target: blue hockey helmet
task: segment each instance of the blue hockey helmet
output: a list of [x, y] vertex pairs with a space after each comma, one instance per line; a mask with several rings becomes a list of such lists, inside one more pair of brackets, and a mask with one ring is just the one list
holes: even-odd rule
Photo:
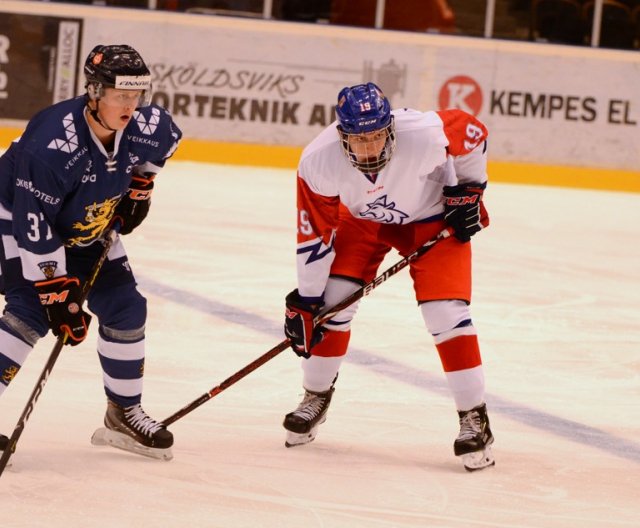
[[359, 134], [381, 129], [389, 125], [391, 118], [391, 110], [389, 102], [381, 90], [375, 83], [367, 83], [343, 88], [338, 95], [338, 103], [336, 107], [336, 112], [341, 129], [347, 134]]
[[139, 106], [145, 106], [150, 103], [151, 93], [151, 74], [140, 54], [133, 47], [126, 45], [96, 45], [85, 60], [84, 71], [86, 81], [85, 85], [89, 99], [98, 100], [104, 96], [104, 88], [108, 87], [123, 90], [142, 90]]
[[[341, 137], [343, 150], [354, 167], [366, 174], [379, 172], [389, 161], [395, 145], [394, 120], [389, 101], [378, 86], [371, 82], [343, 88], [338, 95], [338, 102], [336, 106], [336, 113], [338, 121], [338, 131]], [[384, 146], [366, 157], [357, 154], [352, 147], [353, 135], [365, 140], [371, 135], [371, 142], [380, 140], [379, 135], [373, 135], [377, 132], [383, 134]]]

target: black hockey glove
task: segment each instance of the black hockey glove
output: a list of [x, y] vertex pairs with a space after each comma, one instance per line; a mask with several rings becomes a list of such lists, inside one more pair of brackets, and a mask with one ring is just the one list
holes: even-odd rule
[[128, 192], [121, 199], [116, 207], [114, 217], [112, 223], [119, 219], [120, 225], [119, 233], [123, 235], [129, 234], [143, 222], [149, 211], [151, 203], [151, 196], [154, 184], [153, 181], [155, 175], [148, 177], [133, 175]]
[[323, 339], [324, 335], [324, 329], [320, 326], [314, 327], [313, 320], [320, 310], [323, 305], [315, 306], [315, 307], [301, 301], [297, 288], [286, 296], [286, 305], [284, 331], [285, 335], [291, 340], [291, 346], [294, 352], [300, 357], [309, 358], [311, 355], [311, 349]]
[[473, 235], [489, 224], [489, 218], [482, 202], [482, 196], [484, 189], [484, 184], [461, 184], [454, 186], [445, 186], [443, 190], [445, 221], [447, 225], [453, 228], [455, 237], [462, 242], [468, 242]]
[[78, 278], [64, 276], [53, 279], [34, 283], [47, 317], [49, 326], [56, 338], [66, 332], [68, 336], [66, 343], [72, 346], [78, 345], [86, 338], [91, 317], [88, 313], [84, 312], [80, 304], [81, 292], [80, 282]]

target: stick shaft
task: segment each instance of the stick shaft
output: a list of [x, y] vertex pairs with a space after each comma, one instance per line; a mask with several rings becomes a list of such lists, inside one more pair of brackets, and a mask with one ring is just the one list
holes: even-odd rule
[[[65, 332], [57, 338], [56, 342], [30, 396], [9, 440], [7, 445], [0, 458], [0, 474], [1, 476], [8, 463], [9, 459], [15, 450], [18, 441], [33, 410], [48, 380], [50, 374], [55, 364], [66, 341], [68, 336]], [[95, 264], [89, 277], [85, 282], [83, 286], [80, 305], [84, 303], [94, 283], [112, 245], [116, 238], [117, 233], [117, 229], [112, 229], [108, 233], [105, 239], [103, 251]]]
[[286, 339], [247, 365], [207, 392], [169, 417], [161, 422], [167, 426], [180, 419], [189, 413], [202, 405], [240, 380], [285, 350], [290, 346], [290, 341]]
[[[366, 284], [328, 310], [318, 315], [314, 320], [315, 325], [322, 324], [330, 319], [342, 310], [368, 295], [381, 284], [404, 268], [417, 258], [424, 254], [440, 240], [451, 235], [447, 229], [442, 232], [396, 263], [370, 282]], [[202, 405], [275, 357], [291, 345], [290, 339], [286, 339], [235, 373], [219, 384], [161, 422], [168, 426]]]

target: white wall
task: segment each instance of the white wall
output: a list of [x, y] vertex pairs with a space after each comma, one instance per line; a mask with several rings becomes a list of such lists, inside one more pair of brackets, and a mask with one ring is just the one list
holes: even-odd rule
[[[425, 109], [458, 106], [477, 115], [489, 126], [492, 158], [499, 161], [578, 166], [636, 171], [640, 165], [640, 92], [640, 55], [632, 52], [479, 39], [210, 16], [5, 0], [0, 11], [42, 14], [81, 19], [80, 63], [96, 43], [130, 43], [142, 53], [154, 74], [155, 100], [169, 108], [189, 138], [220, 141], [302, 146], [331, 121], [336, 94], [341, 87], [369, 80], [379, 83], [395, 105]], [[28, 42], [11, 42], [4, 55], [10, 62]], [[11, 117], [0, 113], [0, 124]], [[5, 65], [0, 51], [0, 73]]]

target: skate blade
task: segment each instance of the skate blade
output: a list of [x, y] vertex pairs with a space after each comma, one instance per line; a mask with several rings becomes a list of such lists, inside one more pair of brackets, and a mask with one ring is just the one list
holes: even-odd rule
[[170, 448], [163, 449], [147, 447], [137, 442], [130, 437], [122, 433], [105, 428], [99, 428], [93, 434], [91, 440], [92, 445], [99, 446], [109, 446], [129, 452], [160, 460], [169, 461], [174, 457]]
[[311, 442], [315, 439], [317, 433], [318, 427], [317, 425], [307, 433], [295, 433], [287, 430], [287, 436], [285, 442], [285, 446], [288, 448], [307, 444]]
[[313, 441], [317, 434], [319, 426], [327, 419], [323, 418], [320, 422], [313, 427], [309, 432], [305, 433], [297, 433], [287, 430], [287, 436], [285, 442], [285, 446], [288, 448], [307, 444]]
[[487, 446], [484, 450], [466, 454], [459, 456], [466, 470], [470, 472], [479, 470], [496, 465], [495, 464], [495, 460], [492, 453], [491, 446]]

